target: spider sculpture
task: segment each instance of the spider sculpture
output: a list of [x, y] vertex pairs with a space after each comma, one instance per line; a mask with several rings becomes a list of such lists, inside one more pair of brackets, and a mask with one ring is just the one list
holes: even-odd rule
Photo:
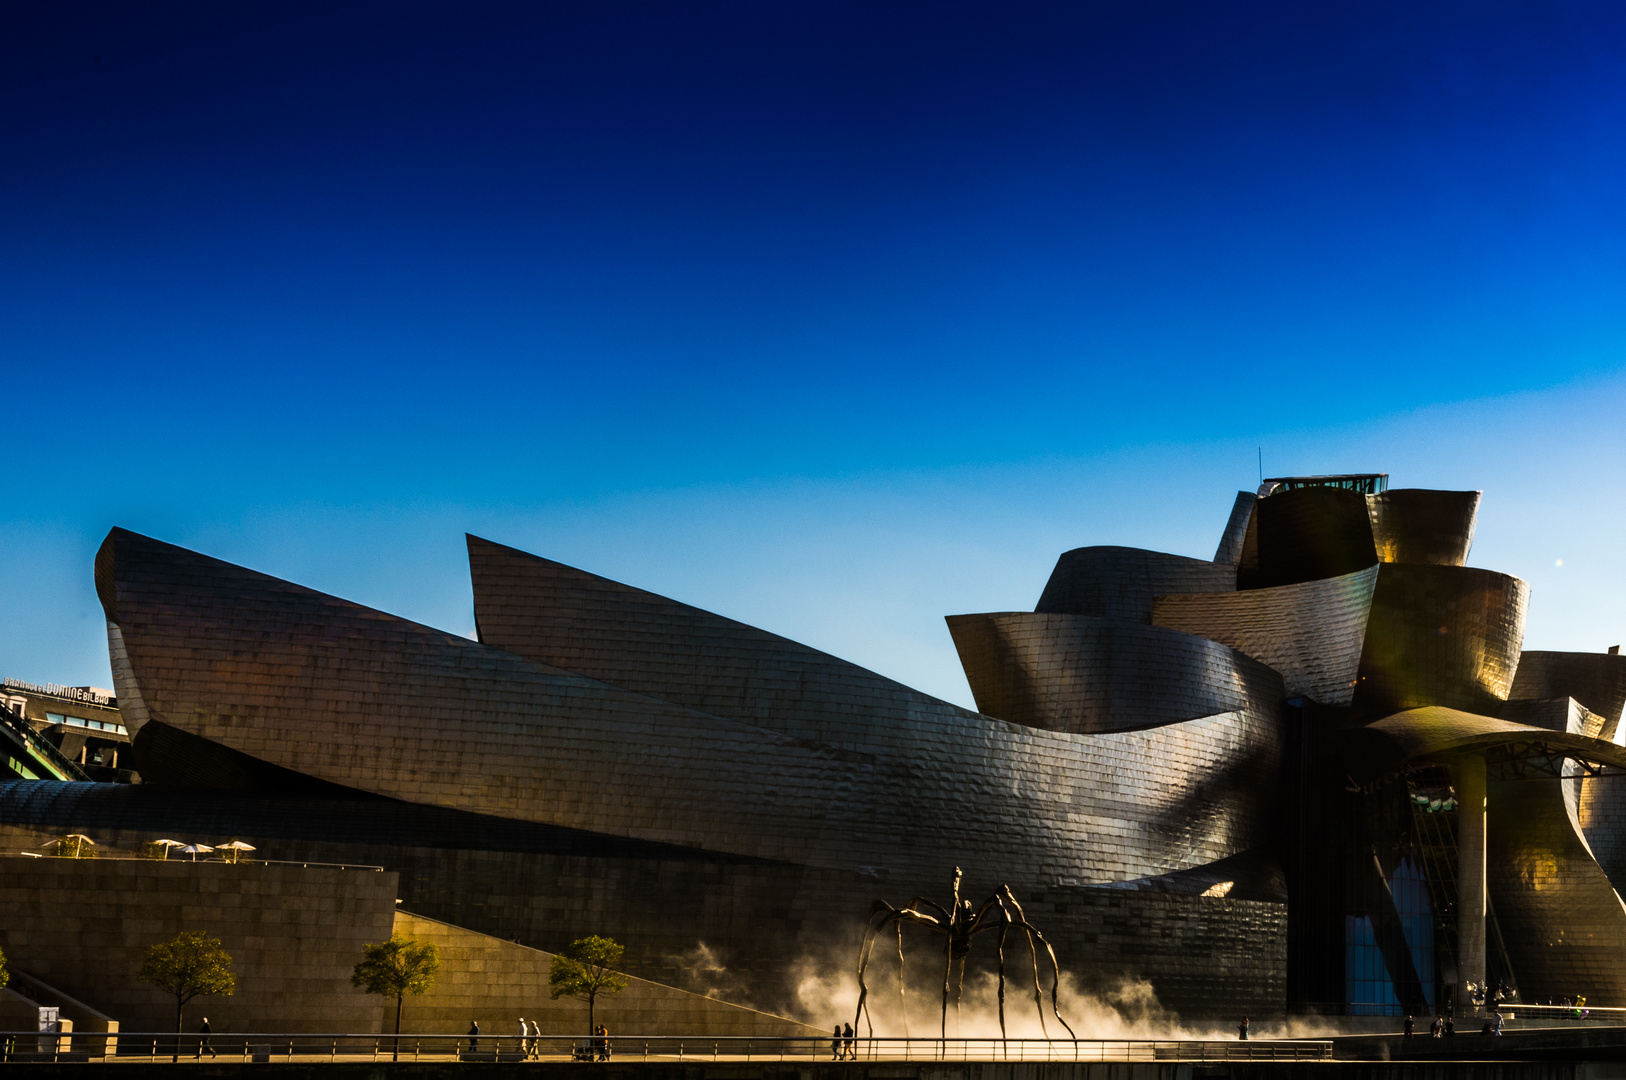
[[[1042, 1030], [1048, 1039], [1043, 1013], [1043, 997], [1039, 977], [1038, 946], [1043, 945], [1052, 967], [1051, 1011], [1073, 1039], [1076, 1035], [1060, 1014], [1058, 1001], [1059, 969], [1054, 950], [1038, 930], [1026, 921], [1023, 911], [1007, 886], [1002, 884], [991, 899], [974, 911], [971, 902], [960, 900], [962, 869], [954, 868], [951, 903], [948, 909], [918, 896], [905, 907], [899, 909], [879, 899], [871, 907], [860, 952], [858, 976], [860, 990], [855, 1026], [866, 1018], [867, 987], [864, 978], [876, 939], [888, 926], [895, 929], [898, 950], [900, 1011], [904, 1008], [903, 927], [906, 922], [921, 925], [945, 937], [945, 967], [942, 1003], [941, 1034], [946, 1039], [946, 1018], [951, 995], [958, 1015], [965, 964], [973, 936], [988, 930], [998, 929], [998, 999], [1001, 1034], [1005, 1038], [1005, 940], [1012, 929], [1025, 933], [1031, 956], [1035, 1002]], [[869, 1020], [869, 1032], [873, 1036], [873, 1021]]]

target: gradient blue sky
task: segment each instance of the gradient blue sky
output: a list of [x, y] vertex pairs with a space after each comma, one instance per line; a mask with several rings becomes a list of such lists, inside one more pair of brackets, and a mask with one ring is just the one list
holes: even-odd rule
[[1060, 550], [1116, 542], [1210, 557], [1234, 492], [1266, 473], [1387, 470], [1396, 485], [1484, 489], [1476, 562], [1532, 581], [1528, 647], [1600, 649], [1625, 639], [1626, 437], [1626, 5], [1578, 3], [691, 3], [33, 3], [0, 6], [0, 361], [6, 401], [0, 541], [0, 673], [41, 681], [109, 684], [90, 557], [116, 523], [462, 634], [473, 631], [461, 533], [469, 530], [785, 633], [955, 701], [970, 704], [942, 615], [1031, 607]]

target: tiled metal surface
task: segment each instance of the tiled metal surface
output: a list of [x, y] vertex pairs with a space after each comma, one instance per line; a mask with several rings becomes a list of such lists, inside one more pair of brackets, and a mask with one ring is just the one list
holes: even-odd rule
[[1476, 568], [1423, 565], [1382, 564], [1375, 589], [1353, 705], [1362, 716], [1378, 716], [1433, 704], [1480, 714], [1496, 715], [1508, 696], [1519, 661], [1529, 588], [1517, 577]]
[[1036, 613], [1081, 615], [1149, 623], [1155, 597], [1171, 593], [1221, 592], [1236, 589], [1236, 570], [1235, 566], [1140, 549], [1120, 547], [1085, 547], [1062, 554], [1035, 608]]
[[[592, 831], [840, 869], [879, 868], [900, 879], [931, 880], [956, 861], [1021, 884], [1066, 878], [1088, 883], [1163, 873], [1223, 858], [1256, 845], [1270, 828], [1279, 740], [1274, 720], [1233, 712], [1146, 731], [1080, 736], [996, 722], [916, 694], [858, 693], [851, 681], [804, 680], [758, 665], [765, 684], [787, 679], [821, 725], [819, 740], [709, 714], [531, 661], [129, 533], [114, 533], [115, 580], [101, 582], [104, 596], [112, 592], [131, 669], [151, 717], [268, 762], [333, 783], [406, 800]], [[647, 614], [628, 628], [653, 643], [682, 635]]]
[[1472, 545], [1481, 493], [1477, 491], [1448, 491], [1417, 489], [1394, 489], [1366, 497], [1372, 534], [1378, 558], [1383, 562], [1464, 566]]
[[1253, 492], [1238, 491], [1235, 501], [1213, 561], [1217, 563], [1235, 566], [1241, 558], [1254, 505], [1257, 497]]
[[1610, 769], [1598, 777], [1566, 782], [1573, 795], [1577, 824], [1593, 856], [1619, 894], [1626, 895], [1626, 769]]
[[1379, 570], [1375, 566], [1349, 575], [1290, 585], [1233, 592], [1162, 596], [1155, 601], [1152, 618], [1156, 625], [1199, 635], [1227, 645], [1280, 671], [1288, 696], [1305, 695], [1329, 705], [1349, 705], [1353, 696], [1371, 602]]
[[[68, 830], [85, 832], [103, 849], [132, 849], [157, 836], [211, 839], [240, 835], [268, 858], [383, 865], [400, 875], [396, 894], [411, 911], [535, 948], [558, 949], [585, 932], [606, 934], [626, 946], [623, 970], [658, 982], [782, 1012], [798, 1008], [798, 984], [812, 972], [833, 976], [848, 970], [868, 906], [877, 896], [938, 895], [943, 881], [910, 881], [743, 860], [700, 850], [656, 847], [383, 800], [336, 800], [310, 795], [188, 791], [18, 781], [0, 787], [0, 850], [34, 847]], [[1242, 856], [1133, 886], [1173, 896], [1122, 895], [1122, 889], [1031, 885], [1018, 890], [1026, 909], [1056, 945], [1064, 969], [1086, 982], [1149, 979], [1162, 1005], [1188, 1017], [1228, 1016], [1233, 1002], [1262, 1014], [1280, 1006], [1281, 931], [1286, 915], [1269, 883], [1268, 862], [1257, 849]], [[972, 867], [966, 888], [980, 896], [1000, 883]], [[1225, 897], [1194, 895], [1226, 880], [1237, 884]]]
[[1501, 711], [1501, 718], [1508, 721], [1612, 741], [1614, 725], [1607, 722], [1604, 717], [1587, 709], [1572, 698], [1559, 697], [1541, 700], [1508, 700]]
[[1079, 733], [1133, 730], [1227, 712], [1247, 712], [1260, 724], [1274, 716], [1284, 695], [1280, 677], [1266, 666], [1216, 642], [1180, 632], [1118, 620], [1082, 616], [1016, 612], [951, 616], [947, 620], [978, 707], [984, 714], [1038, 728]]
[[1607, 720], [1611, 734], [1621, 718], [1623, 705], [1626, 705], [1626, 655], [1605, 653], [1528, 651], [1521, 653], [1509, 700], [1533, 700], [1570, 697]]
[[1368, 517], [1367, 496], [1330, 487], [1310, 487], [1276, 493], [1256, 501], [1237, 570], [1238, 588], [1251, 589], [1285, 585], [1345, 575], [1364, 569], [1378, 562]]
[[1492, 782], [1488, 796], [1487, 862], [1490, 897], [1524, 1000], [1544, 1000], [1549, 996], [1584, 995], [1594, 1004], [1626, 1002], [1626, 908], [1577, 832], [1566, 808], [1560, 781]]

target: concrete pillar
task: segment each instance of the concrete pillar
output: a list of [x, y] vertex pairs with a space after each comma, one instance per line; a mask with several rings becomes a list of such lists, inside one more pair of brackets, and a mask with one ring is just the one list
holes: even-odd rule
[[1457, 1012], [1458, 1017], [1470, 1015], [1471, 1001], [1467, 988], [1469, 981], [1484, 986], [1486, 975], [1486, 766], [1483, 755], [1464, 755], [1455, 762], [1453, 770], [1458, 810], [1458, 918], [1459, 922]]

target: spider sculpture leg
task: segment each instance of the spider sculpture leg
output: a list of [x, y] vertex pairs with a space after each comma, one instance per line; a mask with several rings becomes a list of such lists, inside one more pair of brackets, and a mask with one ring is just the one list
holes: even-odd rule
[[1007, 886], [1001, 886], [1002, 899], [1015, 911], [1015, 923], [1027, 932], [1030, 951], [1032, 956], [1036, 1006], [1040, 1016], [1042, 1030], [1044, 1025], [1041, 991], [1039, 987], [1038, 954], [1034, 944], [1035, 939], [1044, 946], [1052, 967], [1052, 983], [1051, 994], [1053, 1014], [1074, 1040], [1077, 1036], [1059, 1013], [1059, 965], [1052, 947], [1039, 931], [1026, 921], [1024, 912]]
[[[1053, 949], [1038, 929], [1023, 921], [1017, 924], [1029, 935], [1030, 944], [1034, 939], [1045, 948], [1052, 970], [1051, 998], [1053, 1015], [1073, 1039], [1077, 1040], [1077, 1035], [1059, 1013], [1059, 965]], [[1041, 1024], [1043, 1023], [1042, 1006], [1042, 999], [1036, 991], [1036, 1002], [1040, 1007]], [[1037, 992], [1037, 949], [1034, 949], [1036, 986]]]
[[[1010, 919], [997, 895], [988, 901], [969, 919], [965, 933], [967, 945], [973, 935], [992, 928], [993, 924], [988, 921], [991, 913], [998, 911], [1000, 935], [998, 951], [998, 986], [999, 1016], [1002, 1038], [1005, 1038], [1004, 1004], [1004, 961], [1003, 950], [1007, 924]], [[964, 957], [962, 955], [961, 972], [963, 980]]]
[[1010, 921], [1009, 916], [1001, 903], [1000, 910], [999, 936], [997, 948], [998, 962], [998, 1014], [1002, 1040], [1006, 1039], [1005, 1008], [1005, 972], [1004, 951], [1007, 932]]
[[940, 1025], [940, 1037], [946, 1039], [946, 1017], [950, 994], [954, 960], [954, 937], [957, 920], [961, 917], [959, 896], [963, 873], [962, 869], [956, 865], [953, 872], [951, 892], [950, 916], [945, 925], [948, 939], [945, 946], [945, 967]]
[[890, 925], [895, 926], [899, 942], [900, 966], [902, 957], [902, 923], [913, 922], [938, 932], [946, 932], [943, 928], [944, 921], [931, 914], [917, 909], [917, 905], [943, 912], [934, 904], [916, 898], [908, 908], [898, 909], [883, 901], [877, 901], [872, 906], [860, 952], [858, 976], [860, 994], [854, 1021], [855, 1028], [862, 1022], [869, 1023], [869, 1033], [873, 1037], [873, 1022], [867, 1011], [867, 986], [865, 975], [875, 942], [881, 931]]
[[895, 922], [899, 966], [898, 973], [898, 987], [900, 1014], [903, 1023], [905, 1040], [910, 1038], [910, 1034], [905, 996], [905, 989], [906, 973], [903, 949], [902, 921]]
[[[883, 901], [877, 901], [872, 908], [861, 947], [858, 969], [859, 997], [854, 1022], [855, 1029], [866, 1017], [867, 986], [865, 975], [875, 939], [880, 929], [890, 922], [898, 925], [898, 933], [901, 941], [901, 913]], [[879, 914], [884, 916], [876, 926], [876, 916]], [[871, 1036], [873, 1036], [873, 1024], [872, 1019], [869, 1023]]]

